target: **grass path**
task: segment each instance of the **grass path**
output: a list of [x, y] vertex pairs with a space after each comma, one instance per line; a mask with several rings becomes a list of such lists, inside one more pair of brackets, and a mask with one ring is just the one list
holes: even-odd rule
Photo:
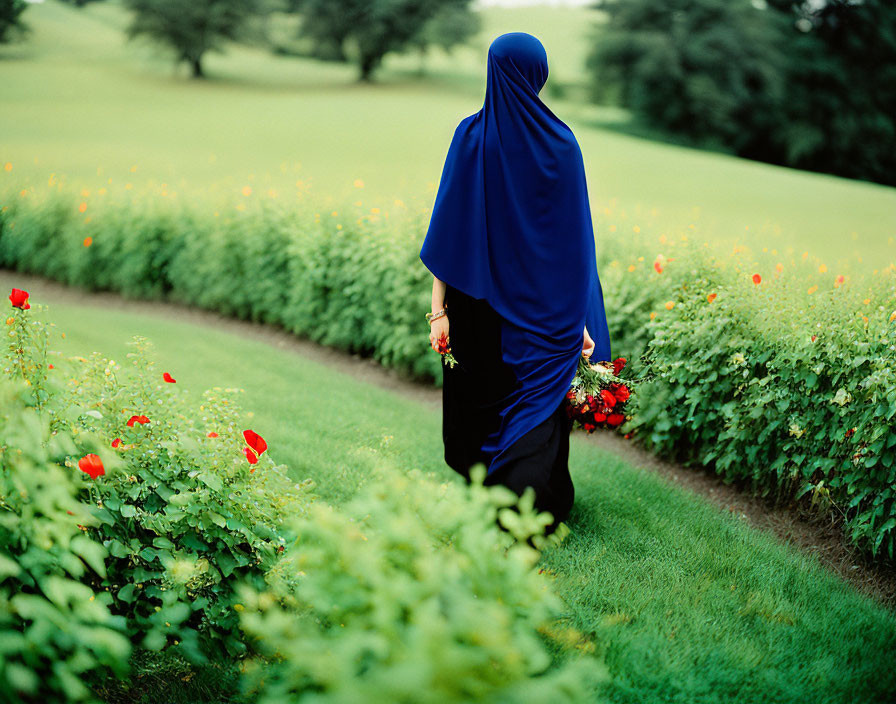
[[[566, 542], [541, 557], [569, 606], [570, 623], [590, 635], [615, 678], [605, 695], [615, 702], [892, 702], [896, 697], [896, 673], [892, 666], [896, 643], [896, 615], [861, 594], [805, 556], [690, 492], [576, 434], [571, 444], [571, 469], [578, 493]], [[111, 296], [95, 297], [93, 304], [75, 303], [61, 286], [41, 286], [33, 279], [27, 281], [34, 302], [50, 304], [50, 317], [67, 336], [54, 338], [53, 348], [75, 356], [96, 350], [122, 360], [132, 333], [153, 339], [159, 364], [191, 392], [219, 385], [245, 388], [243, 404], [279, 462], [287, 463], [298, 477], [312, 476], [325, 499], [339, 504], [365, 482], [372, 457], [392, 454], [402, 466], [432, 471], [452, 482], [460, 479], [442, 463], [439, 408], [430, 398], [411, 398], [363, 381], [346, 364], [346, 372], [253, 336], [200, 324], [175, 307], [158, 305], [153, 313], [110, 304]], [[0, 286], [23, 285], [24, 278], [2, 271]]]

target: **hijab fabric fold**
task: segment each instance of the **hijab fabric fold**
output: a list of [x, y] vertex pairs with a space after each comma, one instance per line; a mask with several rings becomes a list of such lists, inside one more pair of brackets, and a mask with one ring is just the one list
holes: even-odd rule
[[582, 153], [572, 131], [541, 101], [538, 94], [548, 78], [547, 55], [539, 39], [522, 31], [497, 36], [488, 50], [486, 95], [482, 109], [460, 121], [450, 144], [420, 258], [433, 275], [474, 298], [485, 299], [500, 316], [502, 357], [515, 373], [519, 384], [502, 405], [500, 428], [483, 442], [482, 449], [489, 457], [488, 474], [500, 468], [505, 451], [525, 433], [550, 417], [562, 402], [577, 369], [585, 327], [596, 343], [591, 360], [611, 360], [610, 341], [595, 254], [595, 245]]

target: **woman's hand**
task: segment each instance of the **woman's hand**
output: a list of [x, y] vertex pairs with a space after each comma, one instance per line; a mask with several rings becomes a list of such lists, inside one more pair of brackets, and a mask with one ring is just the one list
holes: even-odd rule
[[595, 348], [595, 343], [589, 334], [586, 327], [584, 330], [584, 337], [583, 342], [582, 355], [590, 360], [590, 357], [593, 352]]
[[446, 315], [433, 321], [430, 326], [430, 341], [431, 347], [438, 352], [438, 340], [443, 336], [447, 339], [449, 328], [448, 316]]

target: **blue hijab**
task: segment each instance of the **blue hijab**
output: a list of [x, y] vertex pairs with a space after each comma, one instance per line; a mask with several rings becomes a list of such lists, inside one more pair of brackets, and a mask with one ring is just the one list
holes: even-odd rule
[[537, 96], [548, 76], [546, 52], [539, 39], [525, 32], [510, 32], [495, 38], [488, 51], [486, 94], [482, 109], [460, 121], [451, 141], [420, 258], [436, 277], [474, 298], [485, 299], [502, 318], [502, 357], [521, 382], [502, 404], [500, 429], [486, 439], [481, 448], [489, 457], [488, 474], [501, 467], [507, 449], [524, 434], [550, 417], [562, 402], [578, 367], [585, 327], [596, 343], [592, 361], [611, 360], [609, 335], [595, 254], [595, 244], [582, 153], [572, 131]]

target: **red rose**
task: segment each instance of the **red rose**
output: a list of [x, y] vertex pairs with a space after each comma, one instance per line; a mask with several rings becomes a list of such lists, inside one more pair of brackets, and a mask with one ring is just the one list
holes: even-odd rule
[[594, 417], [595, 422], [600, 423], [606, 421], [607, 417], [605, 414], [601, 413], [596, 413], [595, 412]]
[[24, 309], [29, 309], [30, 305], [27, 301], [29, 294], [28, 292], [17, 288], [12, 288], [9, 298], [13, 307]]
[[588, 432], [592, 432], [595, 428], [596, 426], [591, 423], [586, 422], [583, 425], [584, 430]]
[[618, 401], [623, 402], [630, 398], [630, 390], [626, 386], [622, 384], [618, 384], [614, 390], [613, 388], [613, 393]]
[[105, 474], [104, 466], [100, 457], [96, 454], [90, 453], [81, 458], [78, 463], [79, 469], [89, 475], [93, 479]]
[[592, 404], [594, 403], [594, 399], [593, 395], [589, 394], [587, 394], [586, 397], [588, 404]]
[[615, 405], [617, 401], [616, 397], [613, 393], [606, 389], [601, 389], [600, 396], [602, 400], [607, 407], [611, 408]]
[[613, 361], [614, 372], [613, 370], [614, 376], [618, 376], [619, 374], [625, 366], [626, 362], [626, 358], [620, 357]]
[[443, 332], [437, 341], [437, 351], [441, 354], [445, 354], [450, 352], [451, 350], [448, 343], [447, 335]]
[[608, 416], [607, 421], [611, 427], [615, 427], [621, 424], [625, 419], [625, 415], [617, 413], [613, 413]]
[[128, 427], [133, 427], [135, 423], [139, 423], [144, 424], [149, 422], [148, 416], [143, 415], [132, 415], [127, 422]]

